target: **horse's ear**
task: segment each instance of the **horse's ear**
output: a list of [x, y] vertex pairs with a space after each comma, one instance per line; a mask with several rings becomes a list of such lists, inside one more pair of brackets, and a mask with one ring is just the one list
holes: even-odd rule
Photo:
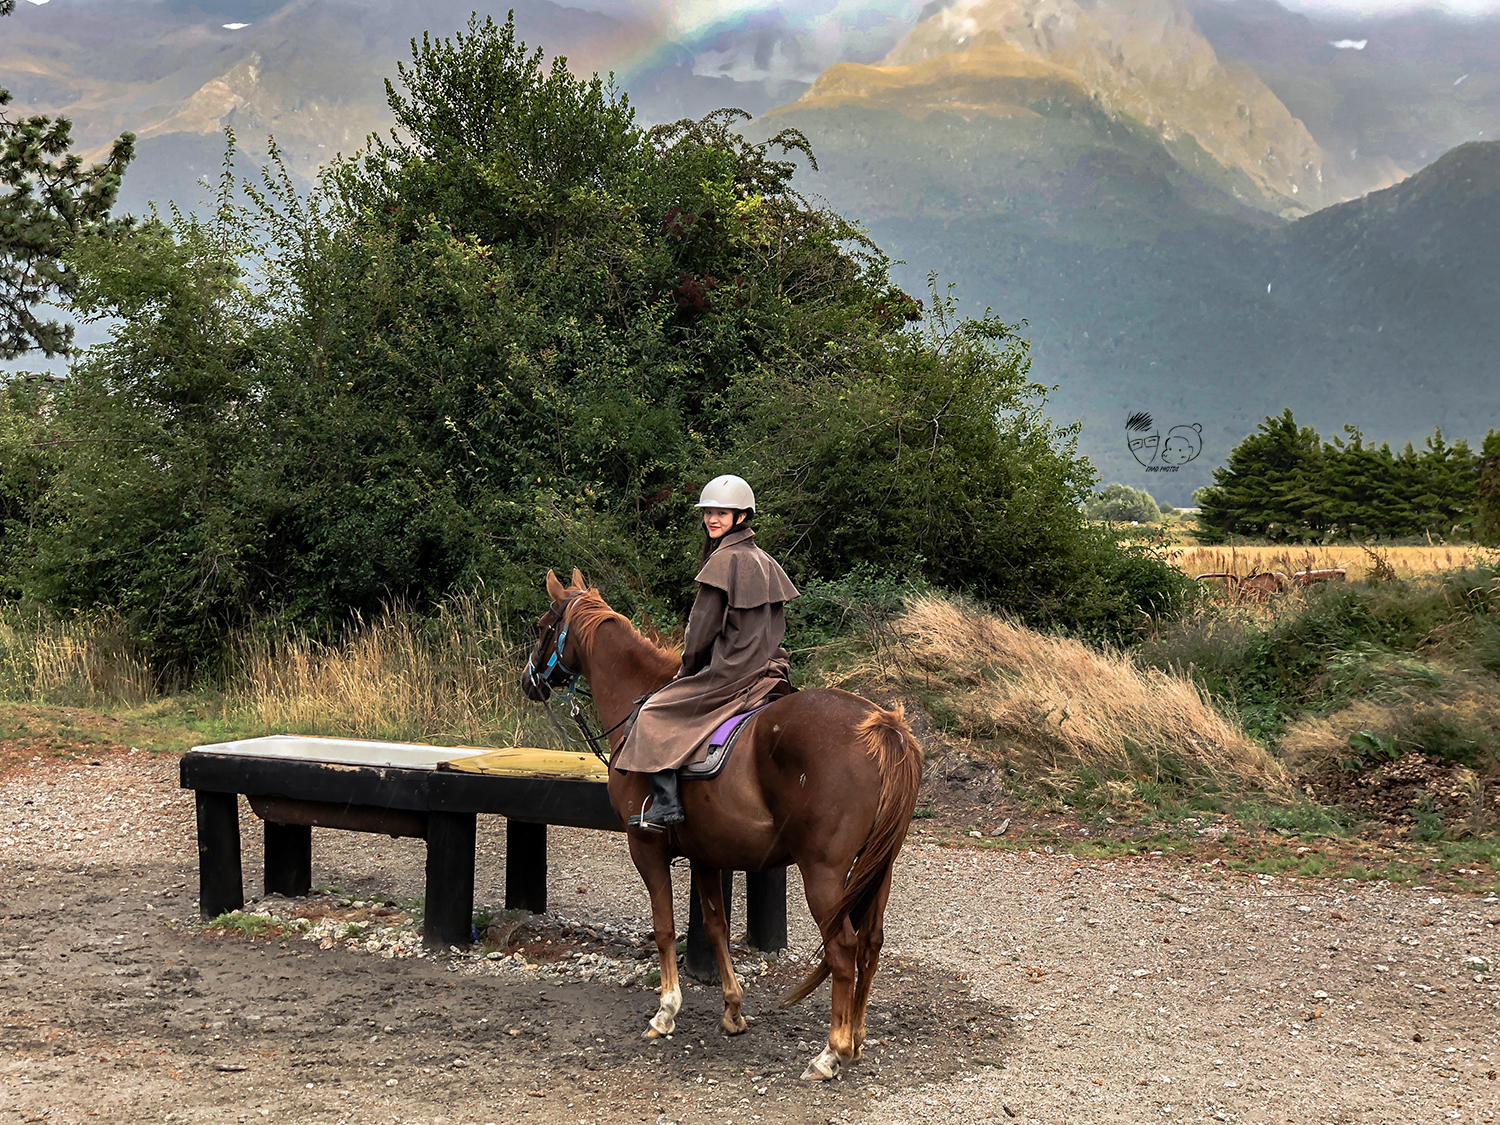
[[587, 588], [586, 581], [581, 571], [575, 567], [572, 573], [572, 585], [574, 589], [583, 590]]
[[555, 603], [564, 599], [565, 592], [564, 588], [556, 576], [554, 571], [549, 569], [546, 578], [546, 588], [550, 598]]

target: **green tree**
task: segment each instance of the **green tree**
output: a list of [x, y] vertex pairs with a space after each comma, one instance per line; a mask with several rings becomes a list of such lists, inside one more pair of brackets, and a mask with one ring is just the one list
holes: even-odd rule
[[1377, 447], [1366, 443], [1363, 434], [1355, 427], [1345, 426], [1345, 436], [1325, 445], [1323, 450], [1322, 507], [1327, 528], [1360, 538], [1390, 537], [1410, 523], [1410, 513], [1400, 496], [1402, 471], [1388, 445], [1383, 443]]
[[1161, 518], [1162, 512], [1154, 498], [1144, 490], [1139, 490], [1115, 481], [1090, 498], [1085, 506], [1085, 513], [1089, 519], [1124, 523], [1137, 522], [1155, 522]]
[[22, 375], [0, 382], [0, 599], [15, 597], [20, 592], [15, 583], [15, 565], [29, 553], [42, 515], [42, 502], [60, 460], [60, 443], [50, 421], [52, 396], [57, 382], [45, 375]]
[[1437, 428], [1419, 452], [1408, 442], [1397, 455], [1386, 444], [1370, 445], [1356, 427], [1344, 426], [1345, 435], [1321, 445], [1317, 434], [1308, 427], [1297, 427], [1289, 409], [1277, 418], [1269, 418], [1232, 452], [1228, 465], [1215, 470], [1215, 484], [1194, 494], [1203, 510], [1199, 520], [1213, 538], [1233, 534], [1285, 539], [1346, 535], [1362, 538], [1473, 534], [1481, 458], [1462, 440], [1449, 444]]
[[1214, 483], [1195, 494], [1200, 506], [1199, 524], [1219, 539], [1231, 535], [1263, 537], [1274, 540], [1303, 539], [1326, 525], [1327, 515], [1319, 509], [1322, 451], [1319, 436], [1311, 427], [1298, 426], [1289, 407], [1279, 416], [1266, 418], [1253, 433], [1232, 449], [1227, 465], [1214, 469]]
[[[31, 117], [16, 120], [0, 111], [0, 360], [13, 359], [35, 348], [52, 357], [70, 350], [73, 326], [37, 316], [38, 305], [72, 296], [78, 280], [65, 263], [65, 250], [80, 234], [106, 230], [129, 221], [110, 218], [124, 170], [134, 154], [134, 134], [121, 134], [103, 163], [84, 168], [81, 159], [68, 151], [71, 146], [71, 122], [66, 118]], [[0, 17], [10, 16], [15, 8], [15, 0], [0, 0]], [[11, 104], [9, 91], [0, 87], [0, 108]]]
[[1404, 450], [1402, 461], [1411, 463], [1408, 492], [1411, 515], [1407, 533], [1450, 536], [1457, 532], [1468, 532], [1472, 523], [1479, 458], [1463, 439], [1449, 445], [1438, 428], [1425, 440], [1423, 450], [1413, 456]]
[[860, 566], [909, 571], [995, 599], [1036, 620], [1119, 637], [1142, 607], [1167, 608], [1184, 583], [1166, 566], [1088, 529], [1079, 507], [1095, 483], [1069, 429], [1051, 425], [1015, 334], [996, 320], [961, 321], [944, 302], [928, 311], [889, 282], [886, 260], [856, 227], [796, 194], [790, 153], [809, 152], [795, 131], [753, 144], [735, 133], [736, 110], [644, 131], [624, 98], [599, 79], [581, 80], [515, 40], [512, 26], [474, 19], [453, 41], [424, 39], [387, 93], [402, 131], [328, 171], [315, 192], [299, 194], [276, 159], [241, 207], [227, 178], [212, 219], [183, 218], [78, 241], [79, 303], [90, 315], [120, 318], [110, 341], [79, 363], [55, 410], [70, 453], [46, 486], [47, 521], [21, 574], [23, 588], [57, 607], [107, 605], [125, 612], [162, 666], [187, 670], [213, 658], [233, 629], [268, 614], [320, 633], [395, 597], [419, 606], [480, 580], [522, 614], [539, 608], [543, 568], [581, 564], [622, 609], [668, 618], [687, 606], [698, 538], [691, 506], [703, 481], [725, 468], [753, 477], [763, 497], [767, 542], [797, 574], [837, 577]]
[[1474, 510], [1474, 537], [1482, 544], [1489, 546], [1500, 546], [1500, 431], [1492, 429], [1486, 435], [1480, 450]]
[[1029, 349], [1013, 328], [994, 318], [959, 319], [952, 301], [935, 293], [923, 326], [891, 336], [872, 334], [842, 362], [773, 369], [741, 386], [742, 441], [725, 466], [747, 466], [761, 482], [772, 540], [790, 545], [790, 565], [804, 574], [897, 573], [977, 594], [1039, 624], [1117, 640], [1132, 628], [1141, 611], [1173, 612], [1184, 593], [1179, 577], [1146, 552], [1121, 550], [1109, 534], [1086, 526], [1080, 506], [1095, 484], [1093, 469], [1075, 452], [1077, 426], [1057, 427], [1044, 415], [1045, 388], [1029, 380]]
[[276, 545], [266, 541], [267, 510], [278, 498], [265, 470], [277, 447], [277, 394], [281, 355], [268, 335], [269, 312], [262, 297], [246, 284], [240, 264], [252, 251], [227, 208], [208, 220], [178, 215], [170, 225], [156, 220], [129, 231], [95, 235], [76, 244], [70, 256], [80, 270], [74, 303], [86, 318], [112, 317], [112, 337], [75, 364], [53, 400], [54, 429], [68, 452], [49, 484], [23, 583], [26, 593], [57, 609], [108, 605], [125, 615], [164, 667], [187, 668], [219, 644], [226, 627], [245, 622], [264, 602], [267, 559], [275, 559]]

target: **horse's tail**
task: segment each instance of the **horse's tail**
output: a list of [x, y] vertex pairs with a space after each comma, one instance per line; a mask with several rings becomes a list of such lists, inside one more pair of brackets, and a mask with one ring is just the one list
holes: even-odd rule
[[845, 890], [830, 918], [823, 936], [825, 950], [818, 964], [796, 988], [782, 998], [781, 1007], [790, 1007], [810, 995], [831, 972], [826, 955], [826, 942], [850, 920], [858, 932], [868, 924], [882, 885], [901, 848], [917, 799], [922, 774], [921, 751], [904, 718], [904, 708], [898, 704], [892, 711], [877, 708], [856, 726], [856, 734], [868, 755], [876, 762], [880, 779], [880, 796], [871, 829], [846, 879]]

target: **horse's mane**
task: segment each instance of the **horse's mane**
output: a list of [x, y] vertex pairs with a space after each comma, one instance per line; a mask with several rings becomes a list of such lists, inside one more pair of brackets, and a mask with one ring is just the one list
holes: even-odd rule
[[625, 616], [614, 610], [605, 602], [597, 588], [589, 588], [573, 602], [568, 615], [570, 626], [581, 645], [592, 647], [595, 635], [600, 627], [608, 621], [617, 620], [624, 626], [630, 636], [636, 641], [652, 656], [675, 667], [680, 660], [680, 654], [660, 646], [643, 635]]

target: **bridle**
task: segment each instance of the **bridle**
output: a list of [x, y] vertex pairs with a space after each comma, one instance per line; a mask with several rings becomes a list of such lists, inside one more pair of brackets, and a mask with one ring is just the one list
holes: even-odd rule
[[[570, 699], [576, 695], [581, 673], [569, 669], [562, 660], [570, 625], [568, 614], [573, 604], [584, 596], [586, 592], [579, 592], [566, 601], [561, 610], [552, 609], [553, 620], [548, 628], [555, 638], [555, 642], [544, 666], [539, 671], [535, 666], [536, 653], [546, 646], [540, 642], [529, 658], [525, 673], [533, 688], [547, 687], [550, 691], [561, 689]], [[559, 673], [566, 681], [557, 679]]]
[[560, 610], [552, 609], [554, 617], [548, 631], [556, 635], [545, 663], [539, 670], [536, 666], [536, 654], [547, 647], [545, 633], [528, 660], [524, 674], [534, 689], [547, 688], [549, 693], [539, 700], [545, 708], [549, 720], [565, 742], [577, 742], [558, 721], [550, 705], [551, 694], [559, 690], [568, 703], [569, 715], [593, 753], [607, 766], [611, 756], [607, 737], [634, 720], [649, 695], [638, 698], [631, 712], [619, 722], [603, 732], [595, 733], [589, 728], [580, 697], [592, 700], [592, 692], [586, 684], [580, 686], [582, 672], [569, 669], [562, 658], [570, 626], [568, 615], [573, 604], [586, 595], [586, 591], [581, 591], [568, 599]]

